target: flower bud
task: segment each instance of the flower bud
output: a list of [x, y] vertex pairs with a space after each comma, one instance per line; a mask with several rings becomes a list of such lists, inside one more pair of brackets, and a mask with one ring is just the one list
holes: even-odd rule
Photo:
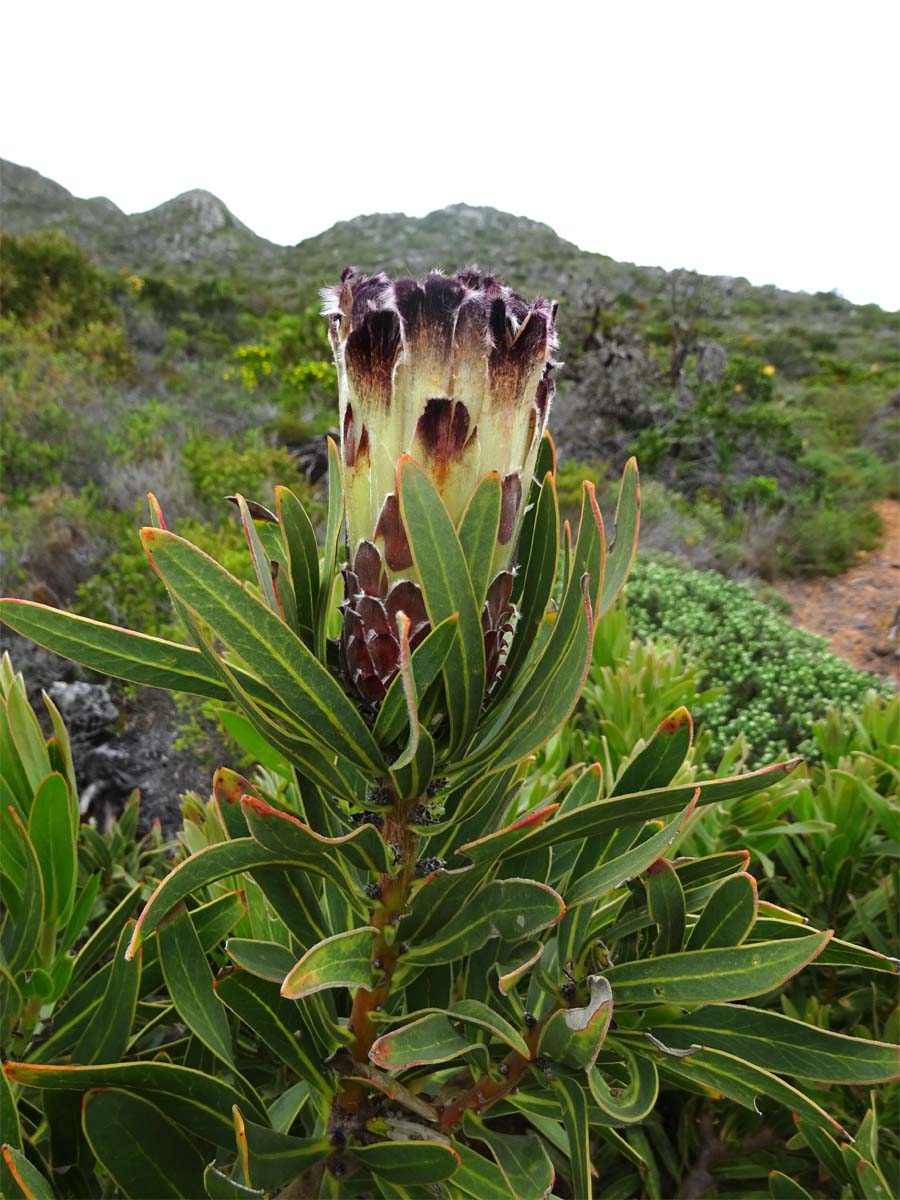
[[346, 270], [339, 285], [323, 292], [339, 380], [341, 443], [348, 551], [342, 645], [345, 669], [364, 699], [377, 704], [399, 667], [396, 613], [402, 610], [411, 620], [410, 643], [413, 650], [430, 628], [402, 522], [396, 487], [397, 462], [406, 452], [427, 472], [456, 524], [483, 476], [493, 470], [502, 482], [501, 516], [491, 584], [483, 613], [489, 681], [496, 674], [509, 628], [512, 561], [523, 507], [554, 389], [555, 307], [541, 299], [528, 303], [497, 279], [471, 269], [451, 277], [434, 271], [421, 284], [413, 279], [392, 280], [384, 274], [361, 276]]

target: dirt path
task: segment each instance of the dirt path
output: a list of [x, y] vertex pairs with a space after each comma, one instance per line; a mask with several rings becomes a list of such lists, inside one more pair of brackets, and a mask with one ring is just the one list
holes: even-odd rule
[[876, 505], [885, 528], [882, 545], [872, 551], [860, 552], [858, 564], [840, 576], [831, 579], [821, 578], [805, 581], [782, 581], [775, 586], [792, 605], [791, 620], [797, 625], [828, 638], [830, 650], [860, 668], [891, 677], [900, 684], [900, 532], [900, 501], [887, 499]]

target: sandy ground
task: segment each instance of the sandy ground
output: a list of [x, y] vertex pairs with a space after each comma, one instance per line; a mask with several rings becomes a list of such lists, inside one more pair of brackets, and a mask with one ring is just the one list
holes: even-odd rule
[[885, 529], [882, 544], [875, 550], [860, 552], [858, 563], [841, 576], [800, 581], [781, 581], [776, 586], [792, 606], [791, 620], [801, 627], [828, 638], [830, 650], [860, 668], [892, 678], [900, 685], [900, 502], [888, 498], [877, 505]]

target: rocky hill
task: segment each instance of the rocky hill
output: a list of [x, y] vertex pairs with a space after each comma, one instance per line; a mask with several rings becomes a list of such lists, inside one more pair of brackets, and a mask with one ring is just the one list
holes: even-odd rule
[[[240, 277], [266, 283], [277, 292], [309, 297], [344, 264], [416, 273], [436, 267], [454, 270], [473, 261], [502, 274], [515, 286], [585, 303], [601, 288], [605, 302], [625, 295], [640, 302], [663, 295], [673, 274], [659, 268], [620, 263], [604, 255], [583, 251], [538, 221], [489, 208], [457, 203], [417, 219], [401, 213], [361, 215], [292, 246], [279, 246], [255, 234], [234, 215], [220, 199], [201, 189], [187, 192], [144, 213], [126, 214], [106, 197], [82, 199], [28, 167], [0, 159], [0, 226], [15, 235], [51, 227], [61, 229], [106, 267], [133, 271]], [[755, 299], [775, 310], [789, 310], [807, 317], [822, 305], [816, 298], [771, 287], [754, 287], [741, 278], [717, 277], [707, 279], [707, 304], [718, 318], [728, 318], [736, 300]], [[831, 324], [855, 307], [829, 294], [825, 307]]]

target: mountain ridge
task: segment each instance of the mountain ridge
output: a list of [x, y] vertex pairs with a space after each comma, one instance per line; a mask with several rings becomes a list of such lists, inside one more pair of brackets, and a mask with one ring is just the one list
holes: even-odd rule
[[[473, 262], [502, 274], [516, 287], [567, 295], [598, 287], [642, 299], [658, 295], [666, 280], [680, 273], [615, 260], [606, 255], [581, 249], [541, 221], [459, 201], [417, 218], [401, 213], [360, 214], [289, 246], [263, 239], [235, 215], [221, 199], [203, 188], [191, 189], [145, 211], [127, 214], [107, 197], [82, 198], [32, 168], [0, 158], [0, 227], [17, 236], [48, 228], [59, 228], [107, 268], [149, 273], [176, 269], [202, 275], [231, 275], [264, 280], [283, 288], [313, 291], [348, 263], [364, 270], [385, 269], [420, 274], [435, 267], [453, 271]], [[754, 295], [775, 299], [810, 296], [771, 285], [753, 285], [742, 277], [704, 276], [725, 299]]]

